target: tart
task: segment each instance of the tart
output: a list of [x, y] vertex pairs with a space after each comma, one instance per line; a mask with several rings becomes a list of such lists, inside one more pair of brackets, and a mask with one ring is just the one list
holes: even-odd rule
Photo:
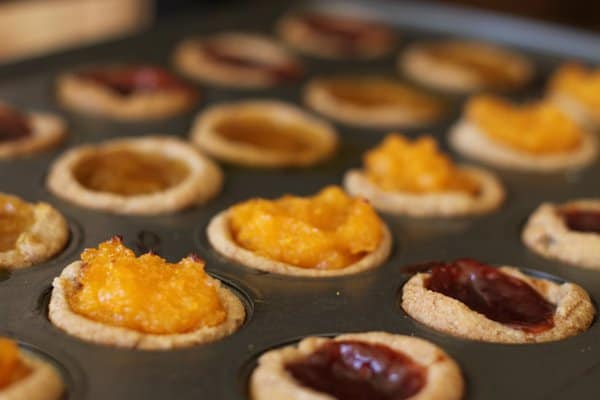
[[17, 400], [21, 399], [32, 400], [59, 400], [64, 391], [64, 384], [59, 374], [53, 366], [25, 351], [20, 350], [18, 344], [9, 339], [0, 337], [0, 400]]
[[423, 270], [429, 271], [415, 274], [404, 286], [402, 292], [402, 308], [414, 319], [436, 330], [461, 338], [498, 343], [534, 343], [560, 340], [580, 333], [588, 329], [594, 317], [595, 310], [586, 291], [574, 283], [556, 283], [547, 279], [530, 277], [513, 267], [496, 268], [471, 259], [461, 259], [450, 263], [432, 262], [419, 266]]
[[26, 202], [16, 196], [0, 193], [0, 268], [13, 269], [28, 267], [49, 260], [63, 249], [69, 240], [69, 230], [67, 222], [60, 212], [47, 203], [40, 202], [34, 204]]
[[287, 275], [314, 277], [326, 277], [352, 274], [378, 267], [387, 259], [391, 248], [391, 234], [370, 205], [364, 199], [348, 197], [339, 187], [330, 186], [310, 198], [287, 195], [275, 200], [253, 199], [238, 204], [214, 216], [207, 229], [208, 240], [220, 254], [249, 267], [264, 271]]
[[558, 260], [580, 267], [600, 270], [600, 199], [581, 199], [558, 205], [549, 203], [542, 204], [530, 217], [523, 231], [522, 238], [525, 244], [531, 249], [545, 257]]
[[52, 193], [61, 198], [83, 207], [120, 214], [158, 214], [172, 212], [197, 204], [203, 203], [220, 191], [222, 183], [222, 174], [217, 166], [191, 146], [181, 140], [164, 136], [148, 136], [150, 137], [116, 139], [93, 145], [85, 145], [71, 149], [62, 155], [51, 167], [47, 180], [47, 186]]
[[329, 124], [311, 115], [292, 105], [276, 101], [257, 100], [225, 104], [214, 106], [203, 112], [196, 120], [192, 128], [191, 141], [204, 151], [219, 160], [242, 165], [264, 167], [304, 166], [315, 164], [331, 156], [337, 148], [337, 135], [335, 129]]
[[280, 35], [290, 46], [305, 53], [320, 57], [332, 59], [370, 59], [382, 56], [389, 52], [395, 44], [395, 35], [392, 29], [382, 23], [356, 15], [348, 14], [335, 14], [330, 12], [306, 11], [285, 16], [279, 21], [277, 28]]
[[171, 117], [184, 112], [196, 104], [198, 97], [198, 91], [178, 77], [161, 67], [153, 65], [123, 64], [125, 65], [109, 65], [84, 68], [63, 74], [57, 80], [57, 95], [60, 102], [67, 107], [75, 111], [90, 114], [121, 120], [147, 120]]
[[55, 147], [65, 140], [67, 134], [65, 122], [60, 118], [52, 114], [39, 112], [23, 112], [12, 107], [4, 103], [0, 103], [0, 160], [8, 159], [40, 153], [47, 150]]
[[584, 129], [566, 114], [550, 102], [542, 102], [514, 105], [504, 100], [489, 96], [475, 96], [467, 103], [463, 116], [451, 130], [449, 139], [451, 146], [466, 156], [495, 166], [512, 169], [546, 172], [584, 167], [593, 162], [597, 156], [598, 146], [595, 136], [590, 132]]
[[218, 281], [205, 273], [203, 261], [193, 254], [173, 265], [151, 252], [138, 257], [129, 249], [125, 247], [118, 236], [94, 248], [84, 250], [80, 260], [69, 264], [53, 282], [53, 288], [49, 305], [49, 318], [53, 324], [70, 334], [84, 340], [119, 347], [146, 349], [166, 349], [189, 346], [215, 341], [231, 334], [239, 328], [245, 319], [245, 309], [239, 298]]
[[487, 43], [453, 40], [436, 42], [418, 43], [411, 46], [400, 56], [398, 63], [399, 68], [408, 76], [418, 82], [438, 89], [463, 92], [490, 89], [502, 90], [515, 89], [522, 86], [532, 79], [534, 67], [529, 60], [520, 55], [508, 50]]
[[443, 114], [443, 103], [435, 97], [410, 86], [392, 79], [372, 76], [358, 77], [347, 77], [317, 78], [309, 82], [304, 92], [304, 101], [312, 109], [330, 118], [347, 124], [368, 127], [421, 126], [435, 121]]
[[414, 216], [453, 216], [469, 214], [480, 214], [492, 211], [500, 206], [504, 198], [504, 190], [496, 177], [485, 170], [470, 166], [457, 166], [445, 155], [440, 152], [434, 139], [427, 135], [411, 141], [402, 135], [389, 134], [380, 145], [366, 153], [363, 159], [365, 169], [354, 169], [347, 172], [344, 178], [344, 186], [348, 193], [366, 198], [377, 210], [394, 214], [402, 214]]
[[250, 379], [250, 396], [252, 400], [301, 400], [366, 399], [455, 400], [463, 398], [464, 384], [460, 369], [456, 362], [442, 350], [429, 342], [419, 338], [382, 332], [343, 334], [334, 338], [308, 337], [294, 345], [272, 350], [262, 355]]
[[276, 42], [263, 35], [236, 32], [224, 32], [205, 37], [197, 37], [184, 40], [176, 49], [174, 55], [174, 62], [178, 70], [190, 78], [218, 85], [251, 88], [267, 87], [300, 79], [304, 73], [301, 63], [288, 51]]

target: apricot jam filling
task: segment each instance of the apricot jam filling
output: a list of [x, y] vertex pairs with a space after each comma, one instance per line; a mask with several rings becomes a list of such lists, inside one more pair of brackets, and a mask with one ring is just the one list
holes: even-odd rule
[[327, 269], [340, 269], [356, 262], [377, 248], [382, 239], [382, 222], [369, 204], [363, 199], [349, 197], [338, 187], [332, 186], [324, 189], [315, 196], [304, 198], [287, 195], [275, 200], [253, 199], [232, 207], [229, 214], [229, 225], [234, 240], [241, 246], [267, 258], [304, 268]]
[[188, 167], [182, 162], [157, 154], [152, 154], [128, 150], [101, 150], [85, 157], [73, 168], [73, 175], [80, 184], [90, 190], [101, 192], [107, 192], [119, 195], [130, 196], [150, 194], [166, 190], [182, 182], [189, 173]]
[[596, 112], [600, 112], [600, 69], [590, 70], [582, 66], [574, 64], [570, 64], [559, 69], [552, 79], [550, 84], [553, 89], [567, 94], [571, 96]]
[[18, 240], [22, 233], [28, 229], [34, 222], [34, 212], [32, 206], [18, 198], [10, 195], [0, 194], [0, 252], [10, 251], [16, 247]]
[[466, 107], [467, 118], [478, 126], [491, 139], [509, 147], [532, 154], [543, 155], [568, 152], [578, 148], [581, 144], [583, 133], [580, 127], [562, 111], [550, 103], [542, 102], [516, 106], [500, 99], [489, 96], [476, 96], [469, 101]]
[[30, 125], [25, 115], [18, 111], [10, 107], [4, 105], [0, 105], [0, 143], [20, 140], [31, 136], [32, 130]]
[[20, 355], [18, 345], [12, 340], [5, 338], [0, 338], [0, 390], [5, 388], [18, 381], [28, 376], [31, 372], [30, 368], [24, 363]]
[[468, 175], [453, 164], [450, 158], [439, 151], [436, 141], [430, 136], [421, 137], [411, 141], [402, 135], [389, 134], [380, 145], [366, 153], [364, 159], [365, 173], [369, 179], [384, 190], [416, 193], [420, 194], [440, 192], [463, 192], [473, 195], [477, 195], [480, 186]]
[[225, 320], [227, 315], [218, 295], [218, 283], [207, 275], [204, 270], [204, 262], [195, 256], [184, 258], [176, 264], [171, 264], [157, 255], [149, 253], [136, 257], [133, 251], [124, 246], [119, 238], [116, 237], [100, 244], [97, 248], [86, 249], [81, 256], [82, 266], [75, 282], [67, 288], [67, 299], [71, 310], [78, 314], [99, 322], [151, 334], [174, 334], [190, 332], [200, 328], [217, 326]]

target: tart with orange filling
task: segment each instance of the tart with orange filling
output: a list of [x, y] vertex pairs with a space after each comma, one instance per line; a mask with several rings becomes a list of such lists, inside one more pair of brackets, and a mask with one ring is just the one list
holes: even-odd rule
[[373, 76], [359, 77], [317, 78], [311, 81], [304, 90], [304, 100], [307, 105], [316, 111], [328, 117], [341, 122], [353, 125], [371, 127], [418, 126], [433, 122], [439, 118], [443, 112], [443, 103], [436, 98], [424, 92], [393, 79]]
[[447, 156], [440, 152], [433, 137], [425, 136], [411, 141], [402, 135], [392, 134], [387, 136], [380, 145], [366, 153], [364, 157], [364, 169], [347, 171], [344, 180], [344, 186], [350, 194], [367, 198], [375, 208], [385, 212], [418, 216], [451, 216], [489, 212], [499, 207], [504, 198], [504, 190], [496, 177], [487, 171], [471, 166], [457, 166]]
[[87, 249], [81, 254], [81, 260], [68, 265], [54, 281], [49, 308], [49, 317], [52, 323], [72, 335], [88, 341], [120, 347], [147, 349], [165, 349], [195, 345], [215, 341], [231, 334], [238, 329], [245, 319], [244, 307], [236, 295], [205, 273], [203, 261], [194, 255], [184, 258], [176, 264], [171, 264], [157, 255], [149, 253], [137, 257], [132, 251], [124, 246], [117, 236], [95, 248]]
[[597, 140], [592, 133], [585, 130], [570, 117], [550, 102], [538, 102], [519, 105], [515, 105], [499, 98], [488, 96], [474, 96], [466, 105], [462, 119], [450, 131], [450, 144], [458, 151], [469, 157], [500, 167], [543, 172], [585, 167], [595, 160], [598, 150]]
[[42, 202], [33, 204], [24, 201], [16, 196], [0, 193], [0, 268], [17, 269], [27, 267], [44, 262], [59, 253], [65, 246], [69, 238], [69, 230], [67, 222], [60, 212], [48, 204]]
[[316, 277], [325, 277], [352, 274], [377, 267], [387, 259], [391, 248], [391, 235], [385, 224], [365, 200], [348, 196], [340, 188], [331, 186], [311, 197], [299, 197], [287, 195], [275, 200], [252, 199], [233, 206], [214, 217], [207, 228], [208, 240], [217, 251], [225, 256], [249, 267], [265, 271], [289, 275]]
[[337, 135], [335, 129], [327, 122], [313, 116], [292, 105], [277, 101], [255, 100], [213, 106], [199, 115], [192, 129], [191, 140], [204, 151], [218, 159], [235, 164], [260, 167], [307, 166], [319, 162], [331, 156], [337, 147]]
[[32, 400], [59, 400], [64, 390], [64, 385], [61, 378], [55, 368], [48, 363], [20, 349], [17, 343], [9, 339], [0, 337], [0, 399], [5, 400], [17, 400], [21, 399]]
[[114, 139], [101, 144], [85, 145], [71, 149], [54, 162], [47, 179], [47, 186], [55, 195], [82, 207], [122, 214], [158, 214], [172, 212], [197, 204], [205, 202], [220, 190], [222, 183], [222, 175], [219, 169], [214, 163], [188, 144], [178, 139], [159, 136], [150, 136], [141, 138]]
[[70, 109], [83, 113], [97, 115], [122, 120], [144, 120], [166, 118], [185, 112], [197, 102], [198, 96], [197, 90], [181, 79], [160, 66], [140, 64], [124, 64], [88, 67], [63, 74], [58, 78], [57, 87], [57, 95], [60, 102]]
[[398, 64], [405, 74], [419, 82], [436, 88], [453, 91], [473, 91], [487, 89], [495, 89], [504, 90], [517, 88], [528, 82], [532, 77], [534, 68], [530, 61], [520, 55], [505, 49], [486, 43], [463, 41], [443, 41], [439, 42], [418, 43], [408, 48], [400, 58]]

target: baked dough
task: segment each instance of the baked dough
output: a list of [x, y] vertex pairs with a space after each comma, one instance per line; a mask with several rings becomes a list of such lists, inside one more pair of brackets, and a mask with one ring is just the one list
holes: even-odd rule
[[[265, 87], [288, 81], [298, 80], [303, 74], [303, 70], [299, 61], [283, 47], [276, 42], [265, 36], [239, 32], [224, 32], [205, 37], [190, 38], [183, 41], [176, 49], [173, 57], [175, 66], [184, 74], [193, 79], [207, 82], [218, 85], [251, 88]], [[209, 51], [222, 51], [223, 54], [214, 55]]]
[[[191, 140], [205, 152], [220, 160], [241, 165], [263, 167], [305, 166], [315, 164], [331, 156], [337, 148], [337, 135], [335, 130], [329, 123], [313, 116], [290, 104], [278, 101], [256, 100], [225, 104], [211, 107], [198, 116], [192, 127]], [[271, 149], [230, 139], [219, 133], [217, 127], [221, 122], [231, 118], [242, 118], [247, 117], [257, 117], [282, 126], [282, 132], [286, 124], [302, 127], [302, 137], [295, 138], [305, 144], [301, 150], [288, 151], [276, 149]], [[290, 138], [294, 131], [290, 130]]]
[[[148, 136], [140, 138], [127, 138], [111, 140], [98, 145], [85, 145], [71, 149], [58, 158], [51, 167], [46, 183], [49, 190], [57, 196], [83, 207], [120, 214], [130, 214], [147, 215], [173, 212], [208, 200], [220, 191], [223, 179], [220, 169], [214, 163], [188, 144], [178, 139], [164, 136]], [[73, 172], [79, 162], [94, 155], [99, 151], [123, 151], [121, 150], [157, 155], [183, 162], [188, 170], [186, 177], [179, 183], [163, 191], [147, 194], [128, 196], [106, 192], [93, 191], [85, 187], [77, 181]]]
[[64, 384], [59, 374], [54, 367], [47, 362], [25, 352], [21, 350], [21, 358], [24, 363], [31, 371], [28, 375], [5, 388], [0, 390], [0, 400], [59, 400], [64, 391]]
[[595, 310], [586, 291], [578, 285], [571, 283], [558, 284], [546, 279], [534, 278], [523, 274], [517, 268], [505, 266], [500, 268], [503, 273], [525, 281], [551, 303], [556, 305], [556, 310], [554, 316], [554, 327], [536, 334], [517, 329], [492, 320], [480, 313], [471, 309], [460, 301], [440, 293], [429, 290], [425, 287], [425, 282], [430, 273], [419, 273], [415, 275], [404, 285], [402, 293], [402, 308], [414, 319], [434, 329], [455, 336], [475, 340], [499, 343], [534, 343], [560, 340], [580, 333], [586, 330], [594, 319]]
[[[398, 58], [398, 67], [409, 77], [425, 85], [449, 91], [473, 91], [485, 89], [512, 89], [522, 86], [532, 79], [534, 67], [530, 61], [520, 55], [502, 48], [486, 43], [463, 41], [442, 41], [440, 42], [417, 43], [411, 46]], [[474, 60], [469, 63], [460, 63], [448, 58], [448, 53], [465, 54], [468, 58]], [[494, 69], [501, 69], [503, 70], [494, 72]]]
[[305, 358], [329, 341], [342, 341], [346, 340], [383, 345], [404, 354], [420, 365], [426, 368], [426, 383], [418, 393], [409, 400], [457, 400], [463, 398], [464, 384], [460, 369], [456, 362], [442, 350], [429, 342], [419, 338], [380, 332], [370, 332], [366, 333], [344, 334], [331, 339], [318, 337], [308, 337], [299, 342], [297, 346], [289, 346], [269, 351], [261, 356], [257, 366], [250, 379], [250, 396], [252, 400], [335, 400], [330, 396], [300, 385], [285, 369], [285, 365], [291, 362]]
[[545, 203], [538, 207], [530, 217], [523, 231], [522, 238], [523, 242], [531, 249], [545, 257], [559, 260], [580, 267], [600, 270], [600, 234], [589, 232], [580, 232], [569, 229], [563, 218], [557, 213], [562, 209], [588, 210], [600, 212], [600, 200], [588, 199], [582, 199], [569, 202], [559, 205]]
[[98, 322], [80, 315], [72, 311], [67, 300], [67, 285], [74, 283], [83, 264], [80, 260], [66, 266], [60, 276], [54, 279], [52, 293], [49, 305], [49, 318], [53, 324], [70, 334], [86, 341], [119, 347], [153, 350], [168, 349], [184, 347], [216, 341], [231, 334], [241, 326], [245, 319], [245, 310], [242, 303], [235, 294], [215, 280], [219, 299], [227, 313], [227, 319], [215, 327], [206, 327], [182, 334], [150, 334], [127, 328], [114, 326]]
[[476, 196], [463, 192], [434, 192], [425, 194], [393, 191], [387, 191], [381, 188], [367, 177], [362, 170], [354, 169], [347, 172], [344, 177], [344, 187], [350, 195], [364, 197], [377, 209], [383, 212], [398, 215], [407, 215], [416, 217], [433, 216], [449, 217], [454, 216], [486, 213], [497, 209], [503, 202], [505, 195], [503, 187], [497, 178], [491, 173], [485, 170], [470, 166], [458, 167], [479, 185], [479, 192]]
[[228, 218], [229, 208], [213, 217], [207, 228], [207, 236], [210, 243], [217, 251], [226, 257], [249, 267], [268, 272], [286, 275], [312, 277], [329, 277], [353, 274], [378, 267], [387, 259], [391, 250], [392, 236], [386, 225], [382, 222], [383, 235], [379, 246], [372, 252], [366, 255], [357, 262], [340, 269], [321, 270], [313, 268], [304, 268], [267, 258], [259, 255], [238, 245], [233, 238], [229, 226]]

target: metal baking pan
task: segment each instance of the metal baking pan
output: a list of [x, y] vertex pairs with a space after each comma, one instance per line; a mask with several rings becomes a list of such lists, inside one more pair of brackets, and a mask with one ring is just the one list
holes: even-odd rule
[[[150, 31], [122, 40], [0, 67], [0, 97], [21, 106], [58, 112], [68, 119], [71, 135], [68, 143], [53, 152], [22, 160], [0, 163], [0, 190], [31, 200], [49, 201], [67, 216], [71, 225], [71, 241], [63, 253], [42, 265], [9, 274], [0, 272], [0, 334], [14, 337], [57, 363], [68, 385], [67, 399], [246, 399], [247, 380], [257, 358], [264, 351], [306, 336], [378, 330], [423, 337], [442, 347], [460, 363], [466, 380], [467, 399], [543, 399], [600, 398], [600, 326], [596, 321], [587, 332], [565, 340], [546, 344], [500, 345], [458, 339], [434, 331], [410, 319], [397, 304], [401, 287], [409, 276], [402, 267], [413, 263], [438, 259], [450, 260], [467, 256], [493, 263], [529, 268], [533, 272], [582, 284], [596, 302], [600, 297], [600, 273], [564, 265], [538, 257], [521, 244], [519, 234], [525, 219], [540, 202], [599, 196], [600, 167], [598, 163], [578, 173], [541, 175], [497, 170], [508, 191], [507, 203], [497, 212], [483, 217], [448, 219], [414, 219], [383, 216], [394, 233], [394, 252], [384, 265], [372, 271], [346, 277], [326, 279], [306, 279], [263, 273], [227, 261], [209, 247], [204, 231], [211, 216], [230, 205], [253, 196], [278, 196], [286, 193], [311, 194], [328, 184], [339, 183], [345, 170], [360, 163], [361, 154], [384, 136], [385, 130], [351, 128], [338, 124], [342, 145], [334, 159], [314, 168], [272, 171], [224, 166], [226, 181], [224, 191], [208, 205], [161, 217], [122, 217], [79, 208], [53, 197], [44, 187], [45, 174], [52, 160], [69, 146], [116, 137], [157, 133], [186, 137], [194, 114], [214, 103], [242, 98], [273, 97], [299, 104], [303, 82], [267, 90], [248, 91], [202, 87], [203, 100], [191, 113], [165, 121], [142, 123], [122, 123], [76, 115], [60, 108], [53, 97], [54, 78], [60, 71], [84, 64], [123, 61], [147, 61], [168, 65], [175, 43], [189, 35], [232, 29], [272, 32], [275, 19], [291, 8], [284, 2], [269, 1], [248, 5], [240, 2], [221, 10], [203, 9], [160, 23]], [[115, 234], [123, 234], [126, 244], [141, 251], [151, 248], [173, 262], [193, 251], [206, 258], [208, 271], [235, 289], [246, 302], [248, 317], [240, 331], [216, 343], [169, 351], [131, 351], [91, 344], [65, 334], [49, 322], [46, 308], [51, 280], [86, 247], [94, 246]], [[395, 55], [413, 40], [449, 35], [496, 41], [519, 49], [536, 61], [539, 76], [531, 86], [511, 96], [519, 99], [539, 96], [549, 72], [564, 60], [575, 58], [592, 63], [600, 61], [600, 36], [549, 25], [434, 4], [364, 1], [298, 3], [293, 7], [362, 7], [398, 28], [400, 40], [396, 53], [378, 61], [347, 63], [304, 58], [310, 76], [326, 73], [371, 72], [395, 75]], [[447, 128], [458, 117], [464, 97], [449, 97], [453, 112], [442, 122], [424, 128], [403, 130], [408, 134], [433, 133], [444, 146]]]

